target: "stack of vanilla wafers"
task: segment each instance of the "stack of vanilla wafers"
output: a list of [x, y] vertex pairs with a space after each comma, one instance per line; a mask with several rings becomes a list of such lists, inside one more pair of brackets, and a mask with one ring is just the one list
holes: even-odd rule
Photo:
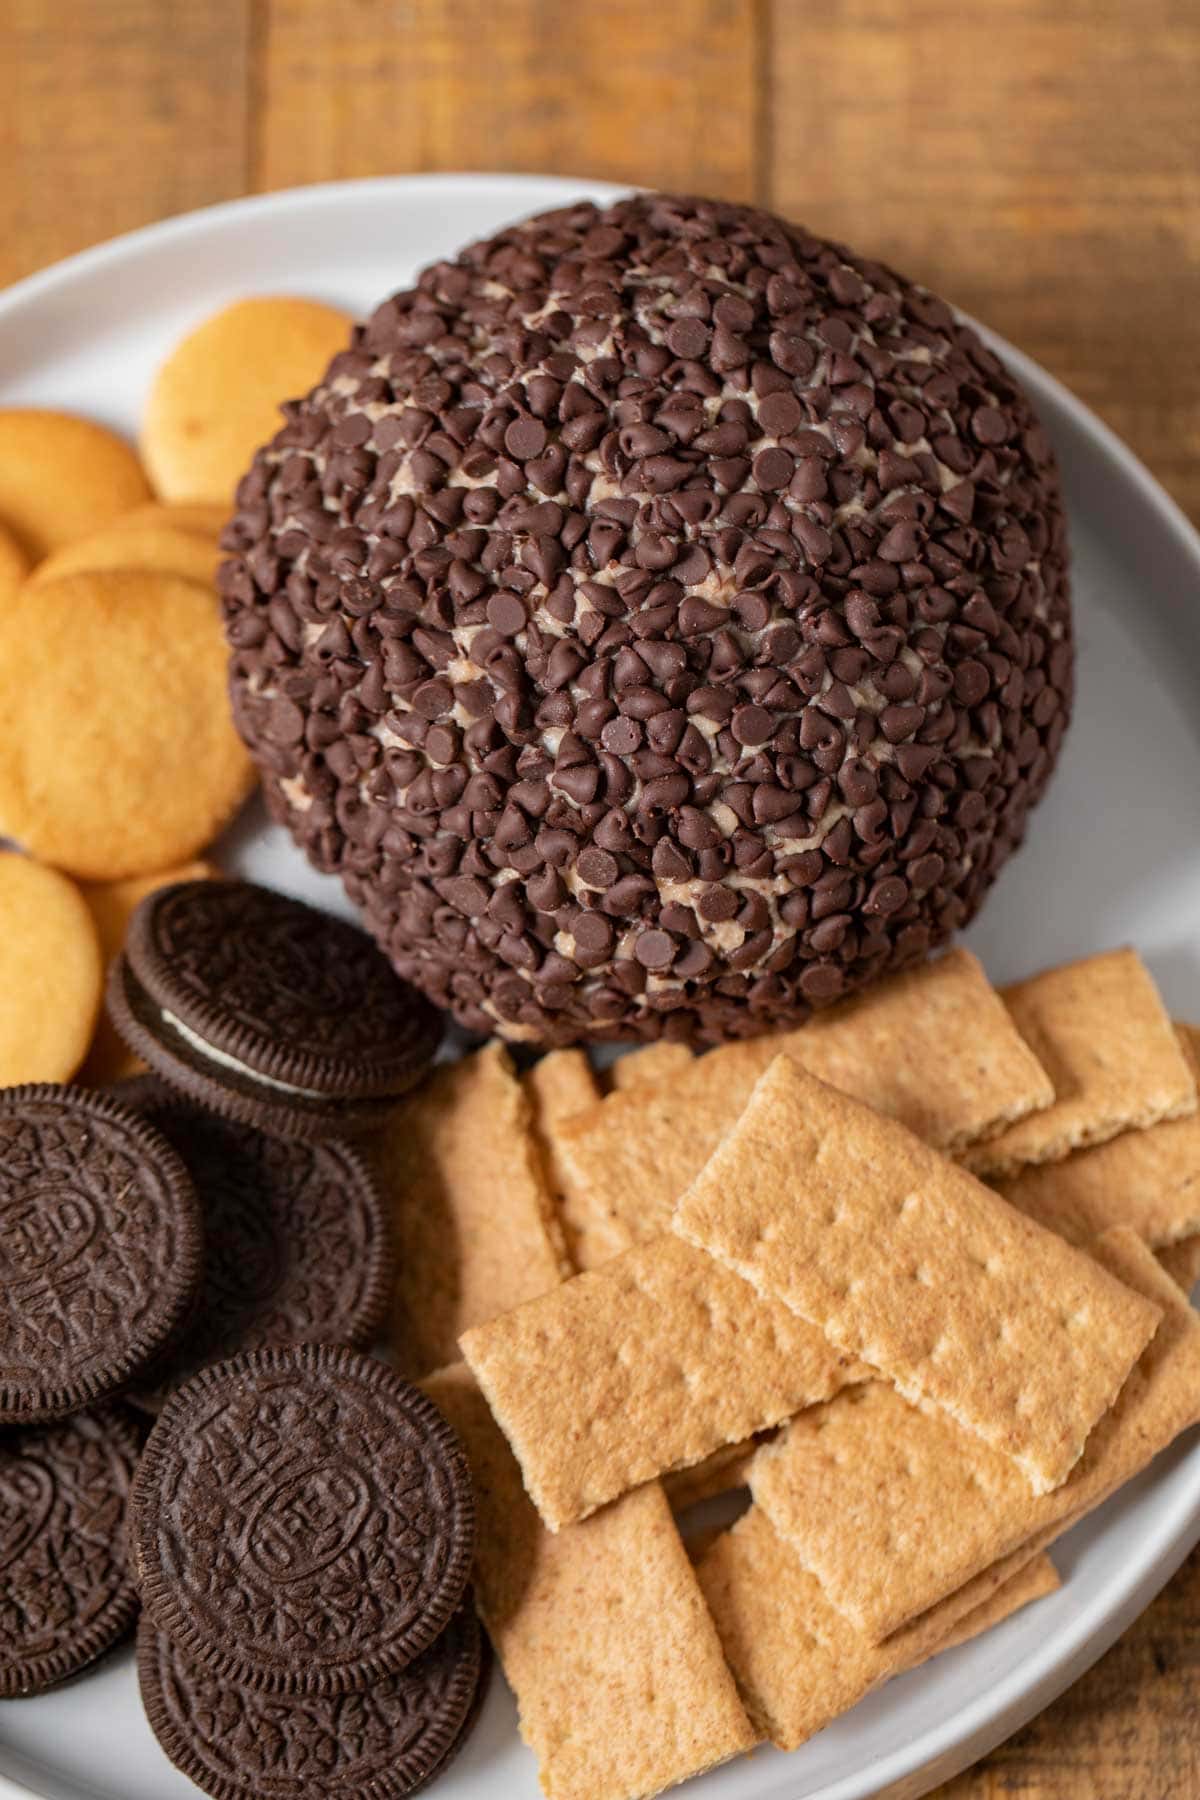
[[[582, 1052], [551, 1053], [521, 1079], [499, 1044], [440, 1070], [395, 1115], [378, 1149], [400, 1231], [394, 1348], [461, 1432], [472, 1463], [481, 1517], [475, 1591], [554, 1800], [638, 1800], [766, 1741], [793, 1749], [890, 1676], [991, 1625], [1059, 1584], [1045, 1547], [1200, 1418], [1200, 1321], [1186, 1300], [1200, 1245], [1200, 1138], [1195, 1061], [1200, 1035], [1173, 1026], [1138, 956], [1126, 950], [1094, 957], [996, 993], [971, 955], [958, 950], [790, 1033], [693, 1056], [662, 1044], [619, 1060], [605, 1095]], [[691, 1501], [743, 1485], [750, 1503], [732, 1526], [688, 1552], [674, 1519]]]

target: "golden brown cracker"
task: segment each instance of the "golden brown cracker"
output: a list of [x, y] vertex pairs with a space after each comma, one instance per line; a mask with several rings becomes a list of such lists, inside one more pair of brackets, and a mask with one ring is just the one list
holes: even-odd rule
[[123, 512], [151, 498], [148, 482], [133, 448], [105, 427], [74, 415], [41, 409], [0, 409], [0, 517], [33, 563], [73, 540], [98, 531]]
[[1057, 1591], [1061, 1585], [1061, 1579], [1051, 1557], [1044, 1552], [1039, 1552], [998, 1588], [993, 1596], [962, 1616], [932, 1653], [937, 1655], [973, 1639], [1035, 1601]]
[[609, 1072], [612, 1091], [621, 1092], [660, 1081], [671, 1080], [688, 1068], [694, 1059], [692, 1051], [685, 1045], [660, 1040], [620, 1056], [613, 1063]]
[[258, 449], [280, 429], [282, 403], [305, 395], [321, 380], [332, 357], [349, 346], [352, 319], [341, 311], [308, 299], [274, 296], [239, 300], [201, 323], [178, 343], [154, 376], [143, 419], [140, 447], [158, 496], [169, 501], [198, 501], [231, 506], [235, 487]]
[[530, 1096], [536, 1130], [544, 1134], [596, 1103], [599, 1097], [599, 1086], [586, 1051], [580, 1048], [551, 1050], [541, 1057], [525, 1074], [524, 1081]]
[[635, 1486], [676, 1468], [691, 1467], [718, 1449], [769, 1428], [863, 1375], [862, 1366], [835, 1351], [824, 1334], [777, 1301], [763, 1298], [716, 1259], [668, 1234], [462, 1335], [460, 1346], [521, 1466], [527, 1490], [552, 1531], [575, 1522]]
[[781, 1050], [814, 1074], [902, 1122], [940, 1148], [956, 1148], [1053, 1098], [1052, 1089], [973, 956], [957, 949], [936, 961], [878, 984], [858, 999], [824, 1013], [797, 1031], [731, 1044], [701, 1057], [669, 1082], [615, 1094], [560, 1129], [558, 1149], [567, 1215], [580, 1221], [592, 1251], [589, 1267], [667, 1229], [674, 1203], [736, 1121], [761, 1073]]
[[581, 1112], [600, 1098], [600, 1088], [585, 1049], [570, 1048], [550, 1051], [539, 1059], [522, 1079], [530, 1102], [532, 1130], [541, 1156], [546, 1179], [566, 1255], [572, 1271], [589, 1266], [589, 1250], [577, 1222], [564, 1205], [562, 1173], [557, 1156], [558, 1130], [564, 1120]]
[[19, 854], [0, 850], [0, 1088], [31, 1082], [69, 1081], [84, 1059], [100, 1007], [103, 967], [96, 930], [79, 890], [66, 877]]
[[891, 1677], [917, 1665], [965, 1636], [986, 1629], [1047, 1590], [1047, 1574], [1040, 1566], [1029, 1576], [1032, 1560], [1015, 1570], [1006, 1583], [965, 1614], [957, 1596], [882, 1646], [870, 1643], [827, 1600], [819, 1584], [774, 1530], [762, 1509], [754, 1505], [728, 1532], [722, 1534], [698, 1563], [697, 1575], [743, 1703], [755, 1728], [782, 1749], [793, 1750]]
[[1159, 1260], [1165, 1271], [1184, 1293], [1190, 1294], [1200, 1280], [1200, 1233], [1158, 1251]]
[[1042, 1224], [1081, 1245], [1116, 1225], [1126, 1224], [1155, 1249], [1200, 1232], [1200, 1113], [1124, 1133], [1051, 1164], [1029, 1164], [1008, 1178], [997, 1178], [994, 1184], [1006, 1200]]
[[991, 1177], [1014, 1175], [1024, 1164], [1054, 1162], [1077, 1150], [1106, 1141], [1119, 1133], [1194, 1113], [1197, 1107], [1196, 1083], [1151, 976], [1134, 950], [1127, 948], [1090, 957], [1046, 972], [1003, 990], [1002, 997], [1019, 1031], [1047, 1071], [1055, 1090], [1054, 1104], [967, 1151], [962, 1160], [976, 1172]]
[[495, 1041], [471, 1056], [437, 1067], [423, 1085], [393, 1111], [374, 1145], [375, 1163], [393, 1219], [398, 1268], [388, 1334], [404, 1373], [413, 1379], [458, 1357], [458, 1338], [465, 1331], [557, 1285], [568, 1267], [556, 1233], [544, 1171], [532, 1138], [529, 1101], [504, 1046]]
[[681, 1235], [814, 1323], [842, 1350], [870, 1364], [911, 1399], [927, 1399], [1017, 1463], [1037, 1493], [1062, 1483], [1156, 1327], [1158, 1310], [1052, 1232], [1046, 1231], [898, 1124], [821, 1082], [789, 1058], [780, 1055], [761, 1078], [742, 1116], [679, 1203], [672, 1224]]
[[475, 1486], [478, 1526], [474, 1579], [477, 1604], [517, 1701], [521, 1734], [538, 1759], [542, 1790], [556, 1800], [641, 1800], [750, 1749], [757, 1739], [741, 1707], [693, 1569], [658, 1483], [651, 1483], [558, 1535], [547, 1531], [524, 1492], [517, 1464], [464, 1364], [432, 1374], [423, 1385], [464, 1441]]
[[932, 1409], [913, 1407], [881, 1382], [844, 1394], [798, 1418], [752, 1464], [749, 1480], [758, 1505], [821, 1585], [829, 1600], [866, 1634], [879, 1639], [922, 1613], [996, 1561], [1036, 1537], [1052, 1536], [1109, 1496], [1200, 1415], [1200, 1320], [1135, 1235], [1121, 1228], [1096, 1244], [1096, 1254], [1115, 1275], [1157, 1305], [1163, 1321], [1109, 1411], [1093, 1430], [1083, 1456], [1065, 1483], [1049, 1494], [1034, 1497], [1010, 1460]]
[[214, 542], [193, 531], [162, 524], [130, 525], [118, 520], [111, 528], [59, 548], [37, 567], [32, 578], [36, 584], [85, 569], [151, 569], [181, 576], [214, 592], [219, 554]]
[[[99, 943], [102, 962], [105, 969], [123, 947], [129, 920], [140, 901], [148, 894], [176, 882], [214, 878], [220, 874], [213, 863], [197, 860], [160, 873], [107, 883], [83, 883], [79, 890], [89, 910]], [[146, 1065], [123, 1042], [105, 1013], [101, 1011], [90, 1048], [79, 1077], [82, 1081], [100, 1086], [129, 1077], [144, 1070]]]
[[673, 1511], [678, 1514], [699, 1503], [745, 1487], [751, 1462], [762, 1442], [770, 1440], [770, 1433], [721, 1446], [699, 1463], [669, 1472], [662, 1479], [663, 1487]]
[[86, 880], [112, 881], [185, 861], [207, 846], [237, 810], [253, 783], [253, 768], [231, 720], [227, 694], [227, 650], [211, 592], [173, 575], [106, 570], [77, 573], [25, 588], [0, 616], [0, 832], [23, 844], [31, 853]]
[[31, 559], [16, 536], [0, 520], [0, 611], [4, 608], [23, 584], [31, 568]]

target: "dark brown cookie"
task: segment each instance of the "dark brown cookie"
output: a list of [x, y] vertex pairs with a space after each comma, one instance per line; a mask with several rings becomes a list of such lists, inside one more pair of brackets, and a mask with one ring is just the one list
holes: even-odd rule
[[139, 1450], [139, 1435], [130, 1419], [116, 1408], [107, 1407], [25, 1430], [0, 1430], [0, 1696], [11, 1698], [37, 1693], [76, 1673], [117, 1642], [131, 1626], [137, 1612], [137, 1594], [128, 1569], [125, 1540], [125, 1506]]
[[430, 1401], [386, 1366], [347, 1349], [305, 1345], [259, 1350], [204, 1369], [169, 1399], [148, 1439], [134, 1482], [129, 1528], [133, 1566], [146, 1610], [181, 1649], [217, 1673], [270, 1693], [344, 1693], [404, 1667], [439, 1635], [463, 1597], [474, 1547], [474, 1504], [465, 1458], [455, 1434]]
[[181, 1095], [165, 1096], [150, 1095], [146, 1115], [178, 1153], [193, 1181], [204, 1215], [205, 1271], [194, 1319], [180, 1341], [128, 1395], [136, 1404], [157, 1412], [168, 1393], [203, 1365], [270, 1344], [324, 1342], [359, 1347], [369, 1345], [386, 1309], [391, 1288], [392, 1262], [386, 1211], [366, 1165], [350, 1146], [333, 1142], [313, 1144], [271, 1138], [255, 1128], [208, 1113]]
[[0, 1425], [60, 1417], [119, 1390], [158, 1355], [185, 1316], [199, 1285], [202, 1263], [202, 1233], [199, 1206], [186, 1170], [167, 1142], [133, 1111], [98, 1093], [44, 1084], [0, 1091]]
[[131, 922], [125, 951], [110, 970], [107, 1007], [124, 1040], [161, 1075], [216, 1111], [282, 1136], [312, 1140], [368, 1130], [425, 1071], [441, 1037], [441, 1015], [396, 975], [364, 933], [316, 909], [267, 889], [240, 882], [198, 881], [161, 888], [142, 901]]
[[481, 1685], [481, 1633], [469, 1600], [456, 1614], [441, 1636], [404, 1670], [381, 1677], [362, 1692], [327, 1696], [270, 1696], [221, 1677], [188, 1657], [144, 1615], [138, 1636], [138, 1670], [143, 1704], [152, 1729], [171, 1761], [214, 1800], [351, 1800], [404, 1800], [446, 1767], [467, 1733]]

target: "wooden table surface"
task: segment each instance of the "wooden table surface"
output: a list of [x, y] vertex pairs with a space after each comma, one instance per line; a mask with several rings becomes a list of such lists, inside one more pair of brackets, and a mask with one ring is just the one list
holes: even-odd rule
[[[112, 0], [4, 0], [0, 16], [0, 285], [110, 235], [178, 211], [250, 192], [339, 177], [451, 168], [570, 172], [760, 201], [893, 261], [997, 327], [1063, 379], [1133, 446], [1194, 519], [1200, 520], [1200, 13], [1196, 0], [604, 0]], [[1198, 1800], [1200, 1789], [1200, 1552], [1121, 1642], [1059, 1702], [982, 1764], [939, 1791], [940, 1800]]]

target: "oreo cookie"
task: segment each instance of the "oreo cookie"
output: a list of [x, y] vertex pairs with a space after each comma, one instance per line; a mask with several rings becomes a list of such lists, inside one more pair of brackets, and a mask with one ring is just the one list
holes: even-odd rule
[[423, 1075], [435, 1052], [442, 1032], [441, 1014], [396, 975], [364, 932], [293, 899], [249, 883], [205, 880], [175, 884], [148, 895], [132, 916], [124, 952], [111, 968], [106, 998], [111, 1019], [127, 1044], [164, 1078], [215, 1111], [281, 1136], [312, 1141], [369, 1130], [380, 1122], [391, 1104]]
[[138, 1634], [137, 1659], [142, 1701], [152, 1729], [170, 1760], [213, 1800], [341, 1800], [405, 1800], [449, 1766], [475, 1720], [486, 1674], [480, 1629], [470, 1602], [461, 1607], [439, 1639], [403, 1670], [381, 1677], [360, 1693], [323, 1696], [276, 1696], [224, 1679], [189, 1657], [144, 1615]]
[[83, 1669], [123, 1637], [137, 1616], [137, 1594], [127, 1564], [124, 1524], [126, 1500], [139, 1451], [139, 1436], [131, 1420], [114, 1407], [103, 1407], [68, 1419], [18, 1431], [0, 1430], [0, 1697], [13, 1698], [38, 1693]]
[[456, 1436], [435, 1405], [386, 1366], [347, 1349], [305, 1345], [255, 1351], [203, 1370], [169, 1399], [150, 1434], [135, 1477], [130, 1510], [130, 1552], [144, 1607], [180, 1650], [216, 1674], [269, 1694], [345, 1694], [403, 1668], [439, 1637], [463, 1598], [475, 1544], [474, 1504], [465, 1456]]
[[203, 1258], [200, 1208], [186, 1169], [168, 1143], [138, 1114], [102, 1095], [43, 1083], [0, 1092], [0, 1425], [62, 1417], [119, 1390], [157, 1357], [184, 1319], [199, 1286]]
[[193, 1181], [204, 1215], [205, 1271], [194, 1316], [177, 1343], [126, 1397], [156, 1413], [170, 1392], [206, 1364], [272, 1344], [323, 1342], [359, 1347], [369, 1345], [386, 1311], [392, 1283], [392, 1260], [386, 1211], [366, 1164], [350, 1145], [334, 1142], [314, 1144], [268, 1137], [253, 1127], [212, 1114], [159, 1086], [147, 1096], [145, 1115], [175, 1149]]

